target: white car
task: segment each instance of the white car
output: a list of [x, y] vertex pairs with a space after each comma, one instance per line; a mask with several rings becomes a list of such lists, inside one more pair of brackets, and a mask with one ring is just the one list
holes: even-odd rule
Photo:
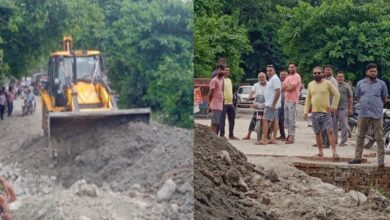
[[240, 86], [237, 91], [237, 106], [240, 107], [250, 107], [250, 105], [254, 102], [251, 100], [247, 100], [250, 93], [252, 89], [252, 86]]

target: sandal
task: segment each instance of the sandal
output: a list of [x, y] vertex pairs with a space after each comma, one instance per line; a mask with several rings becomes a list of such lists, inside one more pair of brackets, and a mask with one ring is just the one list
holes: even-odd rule
[[271, 142], [267, 142], [270, 144], [279, 144], [275, 141], [269, 141]]
[[323, 153], [317, 153], [317, 154], [313, 156], [315, 157], [323, 157], [324, 156]]
[[263, 143], [265, 142], [260, 141], [253, 143], [256, 145], [265, 145], [269, 144], [269, 142]]
[[242, 140], [250, 140], [250, 137], [244, 136], [246, 137], [242, 138]]
[[337, 159], [336, 160], [340, 159], [340, 157], [337, 153], [333, 153], [333, 159]]
[[294, 142], [294, 141], [290, 139], [286, 141], [285, 140], [285, 144], [293, 144]]

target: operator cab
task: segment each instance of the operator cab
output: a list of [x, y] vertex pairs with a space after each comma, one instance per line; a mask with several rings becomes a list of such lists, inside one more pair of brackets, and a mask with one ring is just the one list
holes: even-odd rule
[[55, 106], [64, 106], [67, 104], [66, 99], [66, 88], [69, 88], [81, 81], [95, 84], [101, 82], [106, 76], [104, 70], [103, 59], [99, 52], [93, 51], [60, 51], [62, 52], [57, 52], [51, 55], [49, 59], [48, 78], [48, 90], [50, 95], [54, 97], [55, 101]]

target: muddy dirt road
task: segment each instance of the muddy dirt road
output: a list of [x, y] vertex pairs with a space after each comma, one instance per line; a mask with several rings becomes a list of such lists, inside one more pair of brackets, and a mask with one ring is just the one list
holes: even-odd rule
[[21, 117], [21, 99], [15, 102], [15, 111], [13, 117], [5, 117], [5, 121], [0, 121], [0, 175], [9, 180], [14, 187], [17, 195], [17, 202], [10, 204], [15, 219], [100, 219], [193, 219], [193, 194], [192, 143], [193, 131], [171, 127], [152, 121], [148, 125], [144, 123], [130, 123], [112, 127], [101, 124], [95, 128], [81, 133], [74, 137], [70, 137], [67, 141], [72, 144], [83, 142], [88, 143], [88, 147], [79, 150], [70, 156], [63, 155], [56, 159], [50, 158], [47, 149], [47, 139], [43, 135], [40, 126], [41, 120], [40, 103], [38, 98], [37, 110], [33, 115]]

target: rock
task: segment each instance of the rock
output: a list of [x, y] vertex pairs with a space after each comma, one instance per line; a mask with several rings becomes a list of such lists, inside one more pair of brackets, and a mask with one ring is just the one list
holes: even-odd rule
[[369, 203], [371, 207], [371, 209], [376, 210], [385, 210], [390, 204], [390, 200], [386, 198], [386, 197], [382, 195], [378, 192], [374, 190], [370, 190], [368, 198], [367, 198]]
[[223, 150], [224, 151], [220, 151], [218, 154], [219, 157], [222, 158], [222, 159], [226, 164], [230, 166], [232, 163], [229, 153], [227, 151]]
[[269, 169], [271, 170], [266, 171], [265, 176], [265, 178], [269, 180], [274, 183], [274, 182], [278, 182], [281, 180], [279, 180], [277, 175], [275, 171], [273, 169]]
[[98, 195], [98, 189], [96, 185], [92, 184], [87, 184], [85, 180], [83, 179], [78, 181], [74, 184], [76, 188], [75, 194], [79, 196], [84, 196], [97, 197]]
[[176, 184], [172, 179], [168, 179], [164, 184], [159, 191], [158, 190], [157, 197], [158, 201], [168, 201], [172, 199], [173, 195], [176, 190]]
[[228, 184], [235, 187], [238, 187], [240, 191], [246, 192], [248, 191], [248, 187], [247, 185], [241, 176], [238, 170], [234, 168], [230, 168], [225, 174], [225, 179]]
[[349, 194], [353, 199], [354, 200], [357, 202], [357, 205], [361, 205], [365, 203], [367, 201], [367, 197], [362, 193], [354, 190], [352, 190], [348, 192], [348, 196]]
[[187, 192], [192, 192], [193, 190], [193, 188], [189, 182], [187, 182], [183, 184], [177, 189], [178, 193], [183, 194], [185, 194]]
[[170, 219], [174, 220], [179, 219], [179, 206], [177, 204], [173, 203], [172, 203], [170, 207]]
[[315, 211], [315, 216], [321, 219], [326, 219], [327, 215], [327, 213], [324, 207], [322, 206], [318, 206]]
[[269, 198], [265, 197], [263, 197], [262, 202], [263, 204], [267, 206], [271, 204], [271, 200]]
[[255, 186], [261, 185], [264, 180], [264, 178], [258, 174], [254, 174], [250, 180], [250, 182], [249, 180], [250, 185]]

